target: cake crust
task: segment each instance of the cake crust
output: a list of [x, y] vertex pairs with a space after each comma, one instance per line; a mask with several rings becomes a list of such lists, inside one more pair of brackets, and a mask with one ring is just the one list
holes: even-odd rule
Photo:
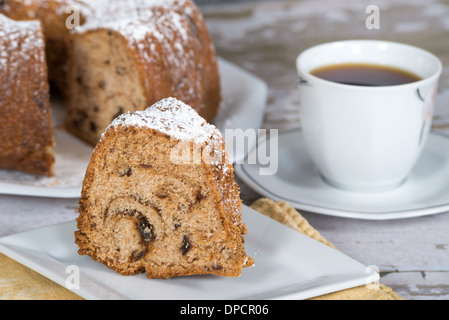
[[47, 82], [47, 69], [45, 59], [45, 43], [39, 21], [27, 21], [19, 22], [8, 18], [0, 14], [0, 140], [2, 144], [0, 151], [0, 167], [14, 170], [18, 170], [33, 174], [52, 176], [54, 160], [53, 148], [54, 144], [49, 97], [49, 88]]

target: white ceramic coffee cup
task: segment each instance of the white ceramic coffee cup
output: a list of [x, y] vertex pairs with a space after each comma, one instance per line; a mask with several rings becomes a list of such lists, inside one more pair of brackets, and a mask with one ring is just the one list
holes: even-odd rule
[[[324, 179], [330, 184], [339, 188], [356, 191], [383, 191], [399, 186], [408, 176], [420, 155], [430, 130], [437, 84], [442, 68], [441, 62], [436, 56], [420, 48], [394, 42], [370, 40], [350, 40], [327, 43], [307, 49], [298, 56], [296, 63], [299, 76], [300, 104], [299, 112], [303, 135], [308, 152]], [[406, 70], [419, 76], [422, 80], [401, 85], [370, 87], [341, 84], [321, 79], [309, 73], [317, 68], [342, 63], [364, 63], [390, 66]]]

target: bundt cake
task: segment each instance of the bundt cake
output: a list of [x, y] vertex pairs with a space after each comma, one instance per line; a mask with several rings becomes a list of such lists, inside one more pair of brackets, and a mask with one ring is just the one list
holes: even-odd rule
[[1, 143], [0, 152], [0, 168], [24, 171], [30, 173], [51, 176], [53, 172], [54, 157], [53, 150], [54, 141], [52, 129], [52, 123], [49, 96], [49, 88], [47, 82], [47, 68], [45, 58], [45, 42], [39, 21], [25, 21], [21, 22], [12, 20], [0, 13], [0, 139]]
[[221, 99], [218, 69], [214, 48], [201, 13], [191, 0], [26, 0], [2, 0], [0, 4], [0, 12], [16, 20], [27, 20], [36, 19], [41, 21], [46, 39], [49, 74], [50, 81], [65, 97], [68, 112], [66, 120], [66, 129], [93, 145], [97, 143], [101, 135], [114, 118], [125, 112], [140, 110], [166, 97], [173, 96], [188, 104], [209, 122], [215, 117]]
[[253, 265], [253, 259], [247, 256], [244, 247], [244, 236], [246, 229], [241, 216], [241, 203], [238, 186], [234, 180], [233, 168], [229, 161], [220, 132], [196, 113], [191, 107], [174, 98], [165, 98], [143, 111], [123, 114], [112, 122], [95, 148], [85, 175], [77, 220], [78, 230], [74, 232], [80, 255], [87, 255], [121, 274], [128, 275], [146, 271], [147, 277], [156, 278], [201, 274], [210, 274], [235, 277], [240, 275], [243, 267]]

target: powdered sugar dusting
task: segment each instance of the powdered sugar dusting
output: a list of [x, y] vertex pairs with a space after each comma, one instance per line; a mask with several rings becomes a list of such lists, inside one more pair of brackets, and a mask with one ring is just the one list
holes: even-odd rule
[[[143, 40], [147, 40], [149, 35], [154, 36], [160, 42], [166, 41], [168, 35], [173, 34], [173, 30], [182, 37], [182, 40], [188, 40], [188, 35], [186, 31], [186, 26], [183, 21], [186, 14], [182, 9], [189, 8], [190, 2], [185, 0], [127, 0], [126, 4], [121, 0], [102, 0], [90, 1], [80, 0], [72, 1], [73, 5], [77, 7], [86, 21], [78, 28], [73, 31], [78, 32], [82, 32], [104, 28], [104, 29], [117, 30], [127, 38], [137, 43]], [[170, 35], [169, 40], [174, 38]]]
[[[169, 66], [169, 76], [174, 86], [173, 90], [190, 101], [202, 101], [200, 82], [188, 81], [188, 74], [197, 69], [197, 53], [193, 44], [195, 35], [194, 16], [199, 17], [195, 13], [197, 9], [191, 0], [127, 0], [125, 5], [124, 0], [97, 0], [93, 1], [81, 0], [64, 0], [79, 8], [84, 23], [78, 28], [71, 31], [81, 33], [102, 29], [117, 31], [126, 38], [129, 46], [138, 52], [138, 58], [145, 73], [151, 74], [155, 65], [163, 64]], [[151, 79], [144, 77], [145, 87], [151, 89]], [[153, 55], [156, 51], [160, 51], [160, 55]]]
[[[224, 176], [231, 173], [232, 164], [230, 166], [229, 156], [226, 150], [221, 132], [214, 125], [210, 124], [188, 105], [172, 96], [161, 100], [143, 111], [129, 112], [116, 117], [102, 135], [102, 139], [108, 130], [122, 126], [127, 126], [153, 129], [169, 136], [172, 141], [178, 141], [181, 143], [200, 145], [202, 150], [201, 157], [202, 161], [214, 166], [217, 182], [226, 177]], [[191, 159], [184, 163], [190, 163]]]
[[[2, 76], [6, 76], [8, 70], [14, 73], [15, 70], [19, 70], [19, 65], [31, 59], [43, 63], [44, 56], [41, 49], [44, 45], [41, 32], [40, 34], [41, 27], [39, 21], [16, 21], [8, 18], [0, 13], [0, 72]], [[5, 81], [2, 85], [9, 86], [12, 79], [1, 79]], [[7, 89], [6, 91], [2, 91], [2, 94], [8, 96], [9, 93]]]
[[184, 142], [192, 142], [203, 145], [217, 139], [222, 140], [222, 136], [219, 130], [213, 125], [208, 123], [189, 106], [178, 99], [170, 97], [162, 100], [156, 103], [152, 106], [143, 111], [129, 112], [121, 115], [114, 120], [106, 130], [106, 131], [111, 127], [115, 127], [120, 125], [151, 128], [165, 134], [169, 135], [172, 139]]
[[[205, 25], [200, 12], [192, 0], [40, 0], [23, 0], [24, 11], [32, 19], [48, 14], [52, 17], [55, 12], [58, 24], [65, 24], [71, 34], [87, 34], [106, 31], [111, 36], [119, 34], [125, 39], [130, 53], [135, 60], [137, 67], [141, 72], [143, 88], [151, 95], [155, 89], [154, 83], [165, 83], [170, 86], [170, 95], [181, 97], [196, 109], [204, 108], [204, 88], [201, 81], [209, 62], [208, 50], [213, 50], [212, 44], [205, 38], [199, 36]], [[4, 6], [5, 12], [16, 10], [6, 2]], [[43, 18], [44, 30], [47, 24], [53, 25]]]
[[85, 23], [78, 29], [81, 33], [87, 30], [94, 30], [100, 28], [107, 28], [124, 31], [134, 37], [144, 39], [148, 32], [154, 32], [154, 20], [157, 20], [159, 15], [164, 15], [173, 11], [180, 7], [185, 1], [173, 0], [127, 0], [126, 4], [122, 1], [112, 0], [78, 1], [73, 5], [79, 6], [80, 12], [85, 17]]

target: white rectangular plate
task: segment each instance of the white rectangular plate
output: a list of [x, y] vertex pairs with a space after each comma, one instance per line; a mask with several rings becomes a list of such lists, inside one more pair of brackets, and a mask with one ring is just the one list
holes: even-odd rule
[[[92, 153], [93, 147], [81, 141], [64, 130], [62, 125], [65, 114], [65, 108], [61, 101], [52, 99], [52, 114], [56, 144], [55, 149], [55, 176], [50, 178], [37, 176], [10, 170], [0, 170], [0, 194], [8, 194], [32, 196], [66, 198], [76, 198], [80, 196], [83, 178]], [[214, 123], [226, 139], [225, 133], [227, 129], [240, 129], [244, 131], [248, 129], [258, 129], [262, 124], [267, 95], [267, 86], [263, 81], [235, 65], [220, 58], [219, 66], [222, 94], [222, 102], [219, 113], [214, 121]], [[248, 141], [248, 148], [241, 150], [228, 150], [232, 161], [236, 162], [242, 160], [256, 141]]]
[[86, 299], [132, 299], [179, 300], [280, 299], [304, 299], [370, 283], [379, 280], [378, 274], [360, 263], [329, 247], [279, 223], [245, 206], [242, 214], [248, 230], [245, 239], [247, 254], [254, 258], [255, 266], [243, 269], [242, 275], [236, 278], [222, 277], [209, 275], [181, 277], [166, 279], [149, 279], [143, 274], [131, 276], [122, 276], [87, 257], [78, 255], [74, 239], [76, 225], [74, 221], [64, 223], [6, 237], [0, 239], [0, 252], [6, 255], [61, 285], [66, 287], [66, 280], [71, 284], [75, 284], [70, 277], [73, 271], [72, 266], [79, 268], [79, 289], [70, 289], [75, 293]]

